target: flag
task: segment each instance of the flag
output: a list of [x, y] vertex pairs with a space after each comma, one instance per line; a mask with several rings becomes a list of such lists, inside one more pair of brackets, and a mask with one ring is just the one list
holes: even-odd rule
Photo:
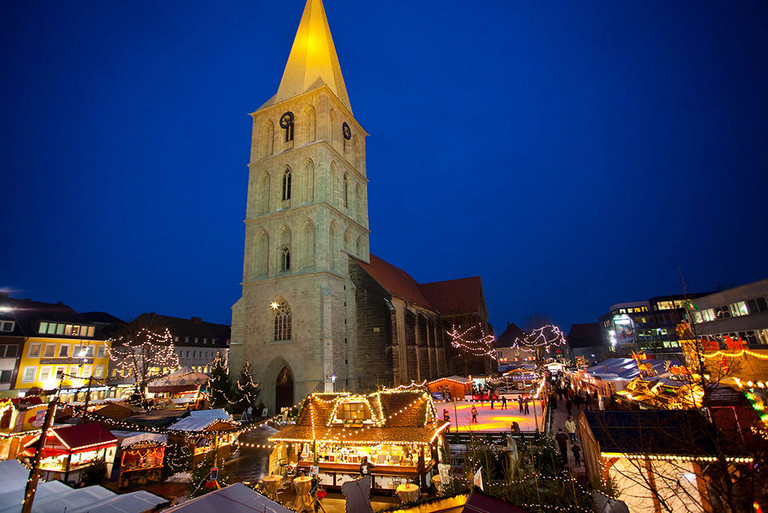
[[478, 468], [478, 469], [473, 479], [473, 484], [478, 487], [482, 490], [484, 491], [482, 479], [481, 468]]

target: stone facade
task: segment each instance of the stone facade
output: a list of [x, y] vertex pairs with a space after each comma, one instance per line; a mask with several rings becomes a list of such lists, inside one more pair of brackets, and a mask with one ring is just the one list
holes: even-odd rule
[[[461, 365], [446, 363], [456, 359], [447, 343], [441, 315], [419, 291], [419, 285], [404, 272], [370, 255], [369, 250], [365, 131], [353, 117], [321, 0], [308, 0], [277, 94], [254, 113], [249, 172], [242, 296], [233, 307], [229, 373], [236, 376], [246, 361], [251, 362], [254, 379], [262, 385], [262, 399], [271, 413], [296, 402], [313, 391], [371, 391], [381, 385], [399, 385], [450, 374]], [[487, 327], [487, 315], [480, 282], [476, 278], [475, 311]]]

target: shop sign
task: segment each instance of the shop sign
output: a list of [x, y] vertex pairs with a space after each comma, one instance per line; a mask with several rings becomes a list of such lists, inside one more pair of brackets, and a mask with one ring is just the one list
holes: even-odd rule
[[56, 359], [41, 359], [40, 364], [43, 365], [65, 365], [88, 364], [94, 364], [94, 358], [88, 358], [84, 359], [80, 358], [58, 358]]
[[24, 413], [22, 428], [23, 431], [38, 429], [43, 425], [47, 409], [47, 405], [43, 404], [31, 408]]

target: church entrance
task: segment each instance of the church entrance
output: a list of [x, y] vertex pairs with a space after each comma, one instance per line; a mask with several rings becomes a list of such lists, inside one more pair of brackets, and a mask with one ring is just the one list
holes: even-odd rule
[[276, 413], [281, 413], [281, 408], [293, 406], [294, 402], [294, 384], [292, 375], [290, 371], [287, 367], [283, 367], [277, 377], [275, 390], [276, 396]]

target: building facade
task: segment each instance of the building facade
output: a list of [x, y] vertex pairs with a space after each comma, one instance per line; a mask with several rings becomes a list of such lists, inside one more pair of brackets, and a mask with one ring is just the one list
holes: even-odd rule
[[0, 335], [0, 342], [5, 358], [1, 358], [3, 388], [23, 391], [32, 389], [49, 390], [58, 388], [75, 391], [83, 389], [91, 377], [100, 380], [108, 376], [108, 342], [99, 328], [68, 306], [61, 303], [54, 304], [10, 298], [6, 295], [0, 299], [0, 317], [4, 330]]
[[645, 351], [652, 354], [678, 352], [682, 351], [676, 329], [677, 325], [686, 318], [685, 310], [687, 301], [706, 295], [704, 294], [653, 297], [647, 300], [615, 304], [611, 307], [609, 312], [600, 317], [600, 324], [605, 346], [608, 350], [608, 356], [626, 356], [633, 352]]

